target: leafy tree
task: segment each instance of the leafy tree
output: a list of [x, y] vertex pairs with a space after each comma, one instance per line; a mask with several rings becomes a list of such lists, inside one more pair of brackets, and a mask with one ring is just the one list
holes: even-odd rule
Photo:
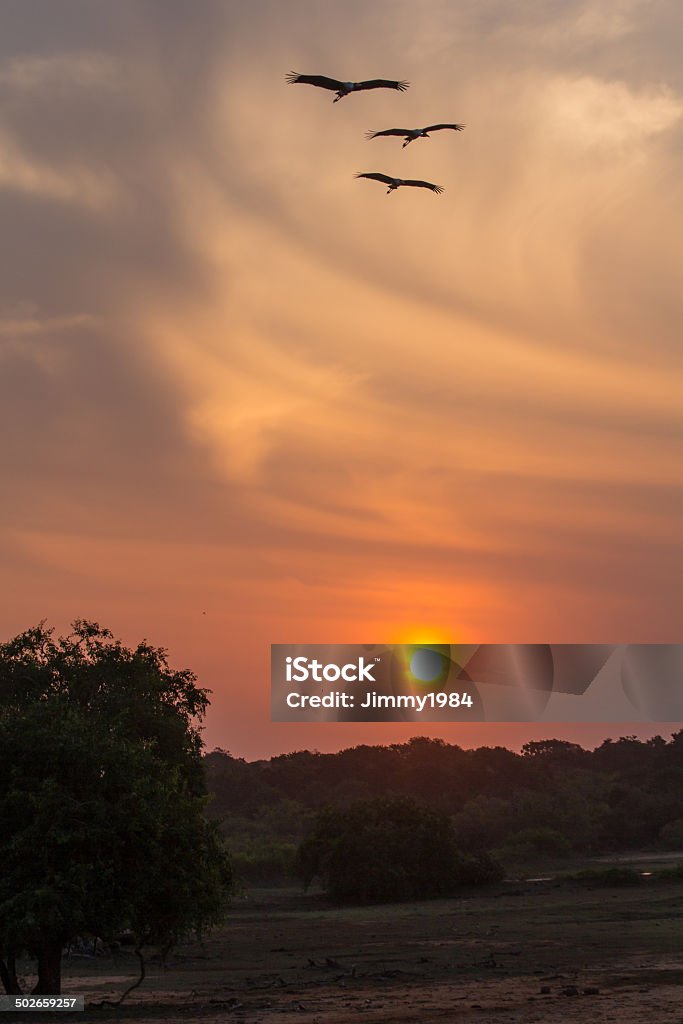
[[[304, 833], [307, 814], [321, 811], [332, 795], [337, 805], [376, 798], [408, 797], [453, 816], [458, 846], [470, 853], [508, 847], [520, 849], [515, 837], [527, 830], [551, 829], [557, 835], [557, 851], [588, 852], [640, 849], [674, 842], [666, 826], [683, 819], [683, 729], [667, 740], [659, 736], [642, 741], [632, 736], [606, 741], [592, 752], [566, 740], [548, 739], [526, 743], [519, 754], [501, 747], [466, 750], [440, 740], [416, 737], [405, 743], [377, 746], [360, 745], [332, 754], [301, 751], [248, 764], [218, 750], [206, 758], [210, 786], [216, 797], [211, 814], [240, 807], [239, 846], [252, 858], [252, 840], [262, 837], [272, 849], [280, 842], [298, 843]], [[225, 833], [236, 844], [235, 820], [232, 812]], [[268, 858], [254, 852], [250, 870]], [[285, 821], [278, 820], [278, 807], [290, 808]]]
[[506, 837], [514, 830], [516, 823], [515, 809], [508, 800], [489, 796], [479, 795], [468, 801], [460, 813], [454, 817], [453, 822], [458, 843], [467, 851], [477, 851], [494, 848], [503, 844]]
[[0, 821], [0, 977], [8, 993], [19, 993], [15, 958], [26, 953], [38, 961], [37, 995], [60, 993], [62, 947], [82, 934], [95, 934], [107, 941], [125, 929], [133, 933], [144, 976], [143, 946], [151, 943], [169, 949], [181, 935], [218, 923], [226, 909], [231, 883], [230, 866], [216, 827], [204, 815], [206, 799], [199, 724], [209, 700], [191, 672], [170, 670], [164, 651], [143, 643], [130, 650], [97, 624], [78, 620], [69, 636], [58, 638], [42, 624], [0, 646]]
[[486, 857], [467, 858], [457, 850], [450, 820], [446, 814], [420, 805], [406, 798], [380, 798], [354, 803], [344, 807], [329, 807], [320, 814], [312, 833], [299, 849], [300, 874], [307, 886], [317, 875], [334, 900], [340, 902], [380, 902], [404, 899], [431, 897], [451, 893], [460, 885], [491, 881], [500, 877], [498, 870]]
[[529, 758], [543, 759], [547, 763], [563, 765], [579, 764], [587, 759], [587, 752], [578, 744], [563, 740], [551, 739], [539, 741], [529, 741], [521, 747], [522, 756]]

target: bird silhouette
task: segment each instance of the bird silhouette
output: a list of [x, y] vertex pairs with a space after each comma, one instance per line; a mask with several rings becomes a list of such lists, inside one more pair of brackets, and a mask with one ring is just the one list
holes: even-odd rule
[[354, 92], [384, 88], [394, 89], [400, 91], [405, 91], [409, 86], [408, 81], [400, 81], [377, 79], [358, 82], [342, 81], [319, 75], [308, 75], [291, 72], [285, 77], [289, 84], [307, 84], [336, 92], [334, 103]]
[[409, 186], [426, 188], [436, 193], [442, 193], [445, 189], [441, 186], [422, 180], [394, 178], [379, 172], [356, 173], [355, 178], [365, 178], [378, 181], [389, 185], [386, 195], [402, 186]]
[[451, 124], [438, 124], [427, 126], [423, 128], [404, 129], [402, 128], [394, 128], [381, 131], [370, 131], [366, 133], [366, 139], [371, 140], [380, 137], [388, 137], [393, 136], [404, 137], [402, 148], [419, 138], [429, 138], [431, 132], [449, 129], [456, 131], [462, 131], [466, 126], [463, 124], [453, 123]]

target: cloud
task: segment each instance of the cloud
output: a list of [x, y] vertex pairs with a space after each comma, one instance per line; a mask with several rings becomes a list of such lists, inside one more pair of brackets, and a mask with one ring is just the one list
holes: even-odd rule
[[0, 84], [16, 94], [27, 93], [38, 93], [41, 97], [45, 89], [56, 88], [63, 93], [73, 90], [79, 92], [84, 89], [105, 89], [112, 92], [122, 86], [120, 74], [115, 60], [109, 54], [98, 52], [77, 52], [17, 57], [8, 59], [0, 69]]
[[547, 131], [552, 125], [555, 144], [564, 141], [566, 150], [579, 151], [586, 147], [616, 151], [622, 159], [634, 154], [640, 155], [642, 145], [652, 137], [671, 128], [683, 115], [683, 99], [670, 89], [661, 86], [638, 92], [628, 87], [625, 82], [605, 81], [586, 76], [576, 79], [560, 77], [547, 83], [543, 92], [542, 103], [546, 108], [546, 124], [539, 126]]
[[[353, 639], [353, 630], [441, 617], [492, 640], [565, 629], [563, 639], [611, 639], [633, 627], [654, 638], [671, 628], [680, 584], [681, 424], [679, 243], [683, 78], [675, 42], [681, 14], [665, 3], [528, 0], [524, 5], [430, 2], [204, 4], [189, 16], [181, 0], [128, 0], [116, 5], [65, 0], [57, 7], [11, 0], [3, 6], [0, 45], [0, 324], [2, 472], [14, 498], [3, 510], [7, 559], [27, 615], [46, 596], [54, 609], [92, 600], [124, 620], [133, 609], [193, 644], [184, 612], [202, 601], [256, 645], [278, 638]], [[283, 82], [289, 68], [354, 77], [378, 74], [411, 79], [407, 93], [373, 92], [332, 104], [328, 93]], [[467, 122], [466, 132], [401, 147], [392, 140], [364, 141], [366, 129], [452, 119]], [[443, 197], [405, 190], [389, 197], [352, 177], [359, 170], [385, 170], [444, 183]], [[244, 655], [244, 671], [257, 678], [257, 656]]]
[[52, 332], [69, 330], [80, 327], [92, 326], [95, 319], [87, 314], [75, 314], [70, 316], [41, 319], [34, 317], [0, 317], [0, 338], [22, 338], [52, 333]]

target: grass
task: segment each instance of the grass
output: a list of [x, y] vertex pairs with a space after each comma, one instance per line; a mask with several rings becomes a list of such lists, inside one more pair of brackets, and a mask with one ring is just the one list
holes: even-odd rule
[[[683, 942], [683, 891], [680, 877], [666, 878], [662, 870], [657, 883], [620, 886], [580, 885], [568, 878], [538, 883], [512, 882], [466, 891], [456, 898], [366, 907], [333, 907], [317, 892], [305, 894], [298, 888], [247, 889], [235, 902], [225, 927], [201, 944], [187, 943], [173, 952], [165, 970], [153, 963], [144, 986], [119, 1011], [90, 1010], [84, 1019], [144, 1024], [162, 1019], [167, 1024], [222, 1024], [227, 1020], [252, 1024], [287, 1024], [291, 1019], [309, 1024], [358, 1024], [359, 1015], [369, 1024], [404, 1024], [480, 1020], [490, 1024], [617, 1022], [627, 1024], [678, 1018], [683, 990], [683, 971], [676, 955]], [[132, 957], [123, 955], [116, 964], [104, 958], [66, 962], [64, 993], [86, 994], [86, 1004], [121, 992], [136, 969]], [[576, 989], [579, 996], [570, 1000], [566, 991]]]

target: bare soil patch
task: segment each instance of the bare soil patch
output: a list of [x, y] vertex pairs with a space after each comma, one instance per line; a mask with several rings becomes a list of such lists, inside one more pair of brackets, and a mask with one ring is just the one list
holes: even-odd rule
[[[319, 895], [305, 895], [296, 889], [252, 890], [236, 900], [226, 927], [202, 944], [184, 945], [173, 952], [165, 969], [151, 963], [145, 984], [119, 1009], [93, 1007], [98, 1000], [116, 997], [135, 975], [135, 957], [123, 952], [115, 963], [107, 958], [73, 958], [65, 964], [63, 992], [86, 995], [86, 1014], [59, 1014], [62, 1020], [126, 1021], [130, 1024], [163, 1021], [169, 1024], [236, 1022], [263, 1024], [293, 1020], [321, 1024], [464, 1021], [516, 1024], [539, 1022], [648, 1024], [683, 1023], [683, 884], [657, 882], [619, 891], [552, 882], [510, 883], [449, 899], [376, 907], [333, 908]], [[30, 1020], [48, 1019], [42, 1014], [30, 1014]]]

